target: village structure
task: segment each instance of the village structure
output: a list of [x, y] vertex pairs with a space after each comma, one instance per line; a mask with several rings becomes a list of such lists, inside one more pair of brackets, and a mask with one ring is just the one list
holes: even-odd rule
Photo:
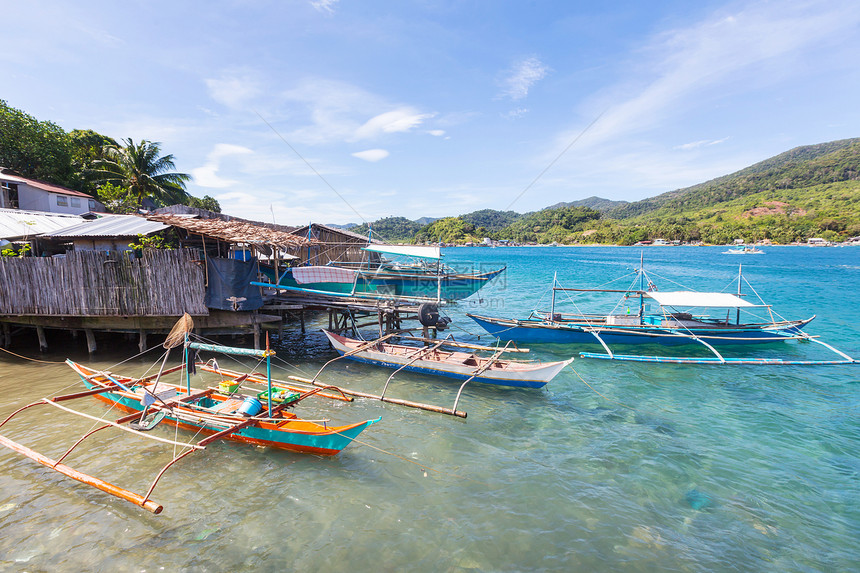
[[[352, 265], [379, 261], [379, 254], [364, 250], [370, 243], [367, 237], [316, 223], [300, 228], [250, 221], [191, 207], [178, 205], [133, 215], [106, 214], [105, 206], [87, 194], [30, 179], [0, 168], [0, 247], [6, 256], [0, 257], [0, 345], [7, 348], [18, 333], [35, 329], [41, 349], [48, 348], [46, 330], [63, 330], [75, 337], [84, 335], [89, 352], [97, 352], [97, 333], [119, 333], [137, 340], [142, 352], [149, 346], [148, 336], [166, 334], [184, 312], [190, 314], [202, 335], [253, 335], [255, 348], [260, 348], [262, 328], [283, 330], [285, 323], [293, 320], [304, 332], [306, 311], [328, 311], [330, 329], [340, 330], [364, 317], [384, 330], [399, 326], [402, 320], [417, 317], [418, 307], [414, 302], [333, 296], [312, 292], [291, 292], [252, 285], [276, 284], [286, 268], [299, 266]], [[161, 237], [177, 248], [153, 248], [155, 237]]]

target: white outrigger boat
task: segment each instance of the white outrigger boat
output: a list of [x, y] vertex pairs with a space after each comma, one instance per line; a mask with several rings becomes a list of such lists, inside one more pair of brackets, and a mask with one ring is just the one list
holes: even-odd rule
[[[525, 388], [542, 388], [572, 362], [573, 358], [564, 361], [540, 362], [499, 358], [504, 352], [520, 352], [524, 350], [505, 347], [492, 348], [461, 343], [448, 339], [436, 340], [426, 339], [425, 346], [398, 344], [380, 340], [367, 342], [350, 338], [324, 330], [325, 334], [336, 351], [344, 357], [353, 360], [400, 370], [405, 370], [469, 381], [473, 380], [487, 384]], [[494, 353], [490, 356], [480, 356], [473, 350], [486, 350]]]

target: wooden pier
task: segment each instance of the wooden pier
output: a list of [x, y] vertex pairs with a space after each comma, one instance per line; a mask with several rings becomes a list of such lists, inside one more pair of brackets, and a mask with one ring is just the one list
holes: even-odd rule
[[210, 309], [205, 305], [205, 283], [202, 257], [196, 249], [159, 250], [145, 249], [139, 258], [133, 251], [72, 251], [61, 257], [0, 257], [0, 342], [5, 348], [10, 345], [13, 334], [23, 327], [35, 328], [41, 350], [47, 349], [46, 329], [56, 329], [85, 334], [90, 353], [96, 350], [95, 331], [137, 334], [141, 351], [146, 349], [149, 335], [167, 333], [180, 315], [186, 312], [193, 316], [200, 330], [209, 334], [241, 334], [253, 332], [258, 346], [261, 324], [278, 321], [281, 317], [257, 312], [233, 312]]

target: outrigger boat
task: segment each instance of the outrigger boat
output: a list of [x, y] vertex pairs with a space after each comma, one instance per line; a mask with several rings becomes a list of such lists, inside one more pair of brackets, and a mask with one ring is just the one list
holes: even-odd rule
[[[1, 427], [23, 410], [39, 405], [50, 405], [62, 411], [94, 420], [100, 424], [78, 440], [56, 461], [0, 435], [1, 444], [69, 477], [131, 502], [158, 515], [163, 507], [149, 498], [165, 470], [186, 456], [201, 450], [214, 441], [224, 439], [260, 446], [266, 446], [298, 452], [325, 455], [337, 454], [348, 445], [366, 428], [379, 419], [337, 426], [329, 425], [327, 420], [305, 420], [286, 410], [309, 396], [321, 393], [322, 387], [304, 391], [291, 387], [276, 387], [272, 385], [270, 359], [274, 352], [267, 349], [261, 351], [192, 342], [184, 342], [186, 358], [182, 365], [164, 370], [168, 355], [176, 339], [173, 331], [165, 344], [167, 350], [158, 375], [135, 379], [89, 368], [70, 360], [65, 361], [79, 376], [88, 389], [82, 392], [43, 399], [18, 409], [0, 423]], [[112, 427], [121, 429], [149, 439], [185, 448], [160, 471], [146, 494], [140, 495], [81, 472], [62, 463], [80, 443], [98, 431]], [[254, 395], [239, 393], [240, 386], [250, 375], [231, 377], [230, 382], [203, 389], [192, 388], [190, 380], [193, 350], [255, 357], [266, 361], [266, 390]], [[97, 417], [68, 408], [60, 403], [89, 396], [95, 397], [130, 415], [111, 420], [114, 416]], [[185, 443], [146, 433], [162, 422], [207, 436], [198, 441]], [[176, 371], [185, 371], [186, 384], [174, 384], [163, 381], [161, 376]], [[185, 314], [183, 332], [190, 332], [190, 317]]]
[[[545, 363], [499, 358], [504, 352], [522, 351], [518, 349], [494, 348], [461, 343], [451, 340], [420, 339], [426, 346], [413, 346], [382, 341], [365, 342], [323, 330], [335, 350], [348, 359], [400, 370], [408, 370], [425, 374], [444, 376], [460, 380], [471, 380], [488, 384], [525, 388], [542, 388], [567, 366], [574, 359]], [[492, 356], [479, 356], [475, 350], [484, 350], [493, 352]]]
[[362, 248], [369, 253], [381, 253], [411, 257], [418, 261], [410, 264], [387, 261], [373, 264], [367, 263], [295, 267], [276, 273], [273, 267], [261, 267], [261, 271], [271, 282], [267, 283], [255, 282], [251, 284], [280, 290], [352, 296], [357, 298], [378, 297], [390, 298], [394, 297], [452, 301], [463, 299], [475, 293], [504, 271], [506, 267], [482, 273], [469, 273], [457, 272], [441, 262], [442, 255], [439, 246], [414, 246], [374, 245]]
[[[748, 284], [739, 269], [737, 294], [723, 292], [659, 291], [639, 264], [632, 284], [626, 289], [595, 288], [591, 289], [564, 288], [554, 277], [550, 312], [534, 311], [526, 319], [509, 319], [466, 314], [489, 333], [501, 340], [527, 343], [600, 344], [606, 353], [579, 352], [580, 357], [634, 361], [700, 364], [752, 364], [813, 365], [858, 363], [855, 359], [801, 330], [816, 317], [798, 320], [786, 320], [776, 315], [771, 306], [760, 300], [757, 304], [744, 299], [741, 290], [742, 282]], [[843, 360], [789, 360], [777, 358], [725, 357], [716, 347], [769, 343], [789, 340], [809, 341], [823, 346], [841, 356]], [[556, 292], [574, 292], [579, 294], [614, 293], [623, 295], [621, 300], [609, 314], [570, 313], [556, 312]], [[698, 345], [709, 350], [714, 356], [702, 357], [676, 357], [615, 354], [609, 347], [614, 344], [627, 345], [655, 344], [664, 346], [685, 345]], [[742, 321], [742, 312], [756, 311], [766, 311], [768, 318], [756, 317], [751, 321]], [[646, 313], [646, 301], [657, 303], [660, 312]], [[702, 310], [710, 312], [721, 311], [723, 315], [699, 314]]]
[[725, 251], [721, 254], [765, 254], [765, 251], [763, 251], [754, 246], [743, 246], [743, 247], [731, 249]]

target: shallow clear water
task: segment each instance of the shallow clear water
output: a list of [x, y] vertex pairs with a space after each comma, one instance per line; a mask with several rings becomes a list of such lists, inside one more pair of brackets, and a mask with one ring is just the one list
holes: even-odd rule
[[[321, 401], [299, 407], [299, 415], [342, 422], [383, 417], [336, 458], [299, 455], [221, 442], [181, 461], [165, 475], [152, 497], [166, 508], [159, 517], [66, 478], [6, 449], [0, 450], [0, 570], [25, 571], [427, 570], [524, 571], [846, 571], [858, 568], [860, 532], [860, 366], [794, 367], [661, 365], [578, 360], [542, 391], [467, 386], [459, 407], [470, 414], [465, 420], [364, 400], [349, 404]], [[854, 289], [860, 282], [860, 248], [769, 248], [760, 256], [722, 256], [722, 248], [645, 248], [645, 267], [655, 274], [699, 290], [721, 290], [736, 276], [738, 263], [756, 290], [784, 317], [818, 316], [807, 329], [847, 353], [860, 357], [859, 306]], [[507, 263], [507, 273], [474, 297], [448, 309], [457, 339], [477, 341], [480, 331], [464, 312], [520, 317], [547, 296], [554, 271], [567, 286], [595, 286], [637, 267], [641, 249], [626, 248], [447, 249], [447, 259], [487, 270]], [[145, 491], [173, 448], [114, 433], [84, 443], [68, 461], [70, 465], [136, 491]], [[40, 397], [81, 389], [66, 365], [29, 363], [0, 352], [0, 417]], [[0, 432], [55, 458], [93, 423], [36, 408], [14, 418]], [[328, 322], [321, 316], [310, 322], [306, 336], [293, 327], [278, 343], [278, 376], [311, 374], [333, 354], [317, 330]], [[451, 407], [458, 384], [403, 372], [392, 384], [387, 394]], [[378, 394], [391, 371], [345, 362], [332, 364], [323, 380]], [[800, 358], [834, 358], [818, 345], [789, 343], [761, 349], [763, 353]], [[137, 352], [133, 342], [103, 342], [95, 365], [106, 368]], [[42, 360], [86, 359], [83, 339], [67, 347], [54, 346]], [[548, 345], [531, 348], [536, 359], [563, 359], [582, 349]], [[112, 370], [140, 374], [153, 360], [138, 359]], [[74, 408], [101, 415], [108, 409], [97, 401], [79, 400]], [[33, 356], [34, 340], [21, 336], [12, 350]], [[173, 437], [173, 429], [158, 428], [162, 436]]]

